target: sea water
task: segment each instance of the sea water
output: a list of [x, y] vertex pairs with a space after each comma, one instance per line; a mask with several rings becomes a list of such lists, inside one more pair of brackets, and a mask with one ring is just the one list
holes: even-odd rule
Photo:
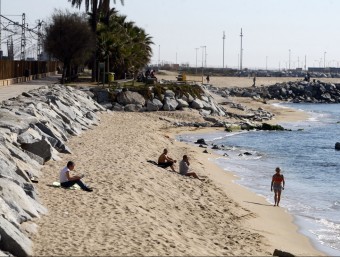
[[[219, 133], [180, 135], [178, 140], [192, 143], [203, 137], [208, 144], [223, 145], [225, 150], [217, 152], [222, 156], [214, 161], [224, 169], [235, 173], [240, 179], [235, 181], [267, 199], [267, 201], [273, 204], [273, 194], [270, 190], [271, 179], [276, 167], [280, 167], [285, 178], [286, 185], [281, 198], [280, 206], [284, 208], [295, 217], [295, 221], [300, 228], [300, 232], [309, 237], [316, 248], [329, 255], [340, 256], [340, 151], [335, 151], [335, 143], [340, 141], [340, 105], [336, 104], [283, 104], [281, 108], [296, 108], [307, 112], [311, 115], [307, 121], [291, 123], [280, 123], [286, 128], [293, 131], [254, 131], [237, 133], [217, 132]], [[246, 151], [252, 155], [244, 154]]]

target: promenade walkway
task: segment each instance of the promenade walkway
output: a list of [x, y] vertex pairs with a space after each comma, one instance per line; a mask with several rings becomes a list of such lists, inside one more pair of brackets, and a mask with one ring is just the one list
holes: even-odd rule
[[23, 93], [23, 92], [27, 92], [30, 90], [39, 88], [46, 85], [51, 85], [57, 83], [58, 83], [58, 81], [61, 77], [61, 75], [54, 75], [52, 76], [46, 77], [41, 79], [33, 80], [27, 82], [9, 85], [10, 86], [1, 86], [0, 89], [0, 102], [1, 102], [10, 98], [15, 97]]

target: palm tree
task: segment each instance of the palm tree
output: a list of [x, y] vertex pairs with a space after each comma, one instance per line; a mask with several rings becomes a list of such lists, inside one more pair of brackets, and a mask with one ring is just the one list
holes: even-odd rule
[[151, 45], [153, 44], [152, 39], [144, 30], [138, 27], [132, 22], [126, 22], [126, 16], [120, 15], [113, 9], [109, 12], [110, 15], [108, 20], [104, 15], [100, 17], [100, 21], [98, 24], [98, 30], [97, 37], [99, 49], [98, 55], [101, 60], [107, 60], [108, 55], [110, 59], [110, 65], [114, 70], [118, 78], [122, 78], [126, 72], [134, 72], [139, 70], [149, 63], [152, 53]]
[[[85, 1], [85, 10], [88, 14], [88, 12], [91, 11], [90, 25], [93, 33], [96, 34], [97, 30], [98, 17], [100, 12], [103, 12], [106, 16], [110, 8], [110, 0], [84, 0], [86, 1], [80, 0], [69, 0], [67, 1], [72, 3], [70, 4], [74, 7], [80, 8]], [[97, 60], [96, 51], [94, 51], [92, 69], [92, 80], [94, 81], [96, 80], [97, 68]], [[124, 5], [124, 0], [120, 0], [121, 4]], [[116, 4], [116, 0], [114, 0], [114, 4]], [[90, 6], [91, 6], [91, 10], [90, 11]]]

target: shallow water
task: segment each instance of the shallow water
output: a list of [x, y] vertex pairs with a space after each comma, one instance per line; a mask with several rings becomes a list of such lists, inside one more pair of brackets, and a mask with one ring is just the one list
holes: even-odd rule
[[[311, 117], [308, 121], [282, 124], [285, 128], [289, 128], [293, 131], [282, 131], [274, 132], [257, 131], [238, 133], [219, 132], [210, 134], [182, 135], [178, 139], [189, 143], [194, 142], [199, 138], [204, 138], [209, 144], [224, 145], [228, 150], [218, 151], [222, 156], [214, 161], [225, 169], [232, 171], [241, 178], [236, 182], [247, 187], [256, 193], [266, 198], [268, 202], [273, 203], [273, 194], [270, 190], [271, 178], [277, 166], [281, 167], [282, 173], [285, 177], [286, 185], [280, 205], [285, 208], [293, 215], [302, 233], [309, 237], [318, 249], [330, 255], [340, 256], [340, 152], [334, 149], [335, 143], [340, 140], [340, 105], [332, 104], [292, 104], [287, 106], [303, 110], [310, 113]], [[248, 152], [253, 155], [244, 155], [243, 152]], [[223, 158], [224, 153], [229, 155]]]

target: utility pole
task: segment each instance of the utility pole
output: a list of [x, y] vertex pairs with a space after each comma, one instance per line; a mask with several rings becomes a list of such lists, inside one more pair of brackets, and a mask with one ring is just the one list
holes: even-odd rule
[[207, 46], [204, 46], [205, 50], [205, 69], [207, 66], [207, 51], [206, 50]]
[[222, 37], [223, 41], [223, 64], [222, 68], [223, 70], [225, 66], [224, 62], [225, 54], [225, 37], [226, 39], [225, 35], [225, 31], [223, 31], [223, 39]]
[[266, 56], [266, 72], [268, 69], [268, 65], [267, 67], [268, 61], [268, 56]]
[[196, 75], [197, 73], [197, 53], [199, 48], [195, 48], [196, 52]]
[[291, 49], [289, 49], [289, 70], [291, 69], [291, 65], [290, 67], [291, 63]]
[[42, 32], [41, 34], [42, 21], [38, 20], [38, 40], [37, 47], [38, 45], [37, 55], [37, 59], [38, 61], [41, 60], [42, 44]]
[[241, 35], [240, 33], [241, 42], [240, 57], [240, 70], [242, 70], [242, 66], [243, 52], [243, 36], [242, 27], [241, 30]]
[[326, 54], [327, 52], [325, 50], [324, 55], [324, 70], [326, 67]]
[[25, 51], [26, 45], [25, 28], [25, 13], [23, 13], [22, 16], [22, 26], [21, 43], [21, 58], [19, 59], [24, 60], [25, 60]]
[[160, 67], [160, 46], [159, 44], [159, 48], [158, 51], [159, 49], [158, 54], [158, 70]]
[[202, 83], [203, 83], [204, 69], [204, 48], [205, 50], [206, 46], [201, 46], [202, 50]]
[[304, 67], [307, 72], [307, 55], [305, 55], [305, 63]]

